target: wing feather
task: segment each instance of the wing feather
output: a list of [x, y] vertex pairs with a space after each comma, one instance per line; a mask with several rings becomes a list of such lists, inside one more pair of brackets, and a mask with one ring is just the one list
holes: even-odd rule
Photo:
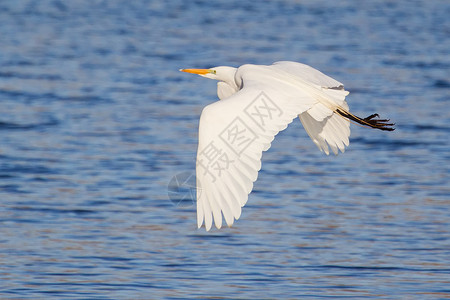
[[[211, 189], [211, 197], [213, 197], [219, 205], [219, 207], [226, 221], [229, 222], [233, 217], [233, 215], [231, 209], [228, 202], [224, 199], [219, 187], [220, 186], [216, 186], [216, 187]], [[214, 218], [216, 226], [216, 227], [220, 228], [222, 224], [222, 217], [219, 211], [219, 225], [215, 218]]]
[[252, 182], [256, 181], [258, 174], [258, 172], [248, 164], [248, 160], [245, 156], [241, 159], [241, 163], [242, 169], [240, 169], [240, 173], [241, 171], [247, 178], [251, 179]]
[[224, 209], [223, 210], [223, 214], [226, 222], [230, 227], [234, 222], [234, 212], [230, 209], [232, 209], [232, 203], [230, 203], [230, 200], [221, 193], [220, 192], [217, 196], [223, 204]]
[[333, 113], [331, 110], [321, 103], [317, 103], [307, 111], [309, 115], [315, 119], [317, 121], [321, 121]]
[[229, 197], [226, 195], [231, 195], [231, 193], [223, 181], [218, 181], [217, 184], [218, 197], [220, 197], [222, 203], [226, 203], [226, 204], [229, 209], [230, 215], [228, 215], [224, 210], [224, 216], [228, 226], [232, 225], [234, 221], [234, 218], [238, 219], [241, 213], [241, 207], [239, 201], [234, 197]]
[[[204, 220], [206, 229], [208, 232], [212, 226], [212, 211], [208, 200], [206, 200], [206, 199], [211, 196], [206, 195], [206, 191], [208, 190], [208, 187], [206, 187], [201, 195], [203, 199], [203, 201], [199, 201], [203, 204]], [[201, 223], [197, 225], [200, 229], [201, 226]], [[200, 221], [203, 222], [203, 220]]]
[[[198, 228], [200, 228], [204, 218], [205, 217], [204, 212], [204, 206], [202, 201], [197, 201], [197, 220]], [[200, 194], [202, 191], [202, 190], [199, 185], [199, 181], [197, 179], [197, 199], [200, 199]]]
[[222, 214], [221, 212], [223, 208], [217, 201], [219, 200], [217, 198], [213, 196], [213, 192], [215, 189], [213, 185], [212, 187], [210, 182], [205, 190], [208, 203], [212, 212], [214, 222], [217, 228], [221, 228], [222, 220]]
[[330, 146], [333, 153], [337, 155], [339, 150], [343, 153], [345, 150], [345, 146], [349, 146], [350, 126], [350, 122], [339, 115], [334, 113], [328, 116], [321, 121], [318, 121], [311, 116], [308, 111], [307, 111], [299, 115], [300, 120], [308, 134], [319, 149], [328, 155]]
[[[239, 200], [240, 196], [235, 194], [231, 189], [229, 185], [224, 185], [223, 196], [224, 197], [232, 200], [230, 201], [232, 206], [231, 209], [232, 209], [234, 218], [237, 220], [239, 219], [242, 211], [241, 207], [242, 207], [240, 202]], [[226, 223], [230, 226], [233, 224], [228, 223]]]

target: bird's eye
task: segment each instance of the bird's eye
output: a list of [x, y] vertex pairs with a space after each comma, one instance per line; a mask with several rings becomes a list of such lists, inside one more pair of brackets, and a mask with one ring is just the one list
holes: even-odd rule
[[212, 73], [215, 74], [216, 74], [216, 70], [212, 70]]

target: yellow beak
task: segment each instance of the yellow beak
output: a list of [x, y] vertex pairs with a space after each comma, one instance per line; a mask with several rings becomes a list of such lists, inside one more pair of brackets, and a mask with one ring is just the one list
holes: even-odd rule
[[209, 69], [180, 69], [180, 71], [190, 73], [201, 75], [205, 75], [211, 72], [211, 70]]

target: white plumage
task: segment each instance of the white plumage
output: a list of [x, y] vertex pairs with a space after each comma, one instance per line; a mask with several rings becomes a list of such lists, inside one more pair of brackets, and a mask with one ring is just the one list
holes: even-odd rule
[[197, 221], [199, 229], [204, 222], [207, 231], [211, 228], [213, 221], [218, 229], [222, 227], [222, 214], [229, 227], [241, 216], [241, 208], [245, 205], [261, 168], [261, 153], [269, 149], [274, 138], [279, 131], [283, 130], [298, 116], [308, 134], [319, 149], [328, 155], [330, 150], [337, 155], [339, 151], [344, 152], [349, 143], [350, 127], [350, 119], [363, 125], [384, 130], [393, 130], [387, 120], [372, 119], [377, 115], [362, 119], [349, 113], [345, 97], [349, 94], [344, 89], [343, 84], [313, 68], [304, 64], [282, 61], [269, 66], [257, 65], [244, 65], [238, 68], [226, 67], [217, 67], [209, 69], [184, 69], [180, 71], [198, 74], [204, 77], [219, 80], [217, 93], [220, 100], [205, 107], [202, 112], [199, 127], [199, 141], [197, 157]]

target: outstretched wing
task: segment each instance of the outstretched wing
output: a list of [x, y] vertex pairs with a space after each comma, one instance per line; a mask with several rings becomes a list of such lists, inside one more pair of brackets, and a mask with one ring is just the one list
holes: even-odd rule
[[307, 65], [299, 63], [286, 61], [275, 62], [271, 67], [284, 71], [296, 77], [312, 83], [321, 88], [322, 92], [326, 94], [329, 102], [332, 105], [327, 105], [318, 98], [316, 102], [311, 108], [299, 114], [299, 118], [308, 134], [321, 151], [329, 154], [329, 147], [336, 156], [339, 151], [344, 152], [345, 147], [349, 145], [350, 127], [350, 121], [335, 112], [337, 108], [348, 112], [348, 106], [344, 98], [348, 95], [348, 91], [345, 91], [342, 83]]
[[218, 229], [222, 226], [222, 213], [229, 227], [241, 214], [241, 209], [245, 204], [256, 180], [260, 169], [262, 152], [268, 150], [276, 134], [287, 127], [300, 112], [305, 110], [305, 106], [301, 102], [297, 103], [273, 92], [270, 88], [265, 90], [246, 82], [247, 86], [230, 97], [206, 106], [202, 112], [199, 127], [199, 143], [197, 157], [197, 219], [199, 229], [204, 221], [207, 231], [211, 228], [213, 221]]

